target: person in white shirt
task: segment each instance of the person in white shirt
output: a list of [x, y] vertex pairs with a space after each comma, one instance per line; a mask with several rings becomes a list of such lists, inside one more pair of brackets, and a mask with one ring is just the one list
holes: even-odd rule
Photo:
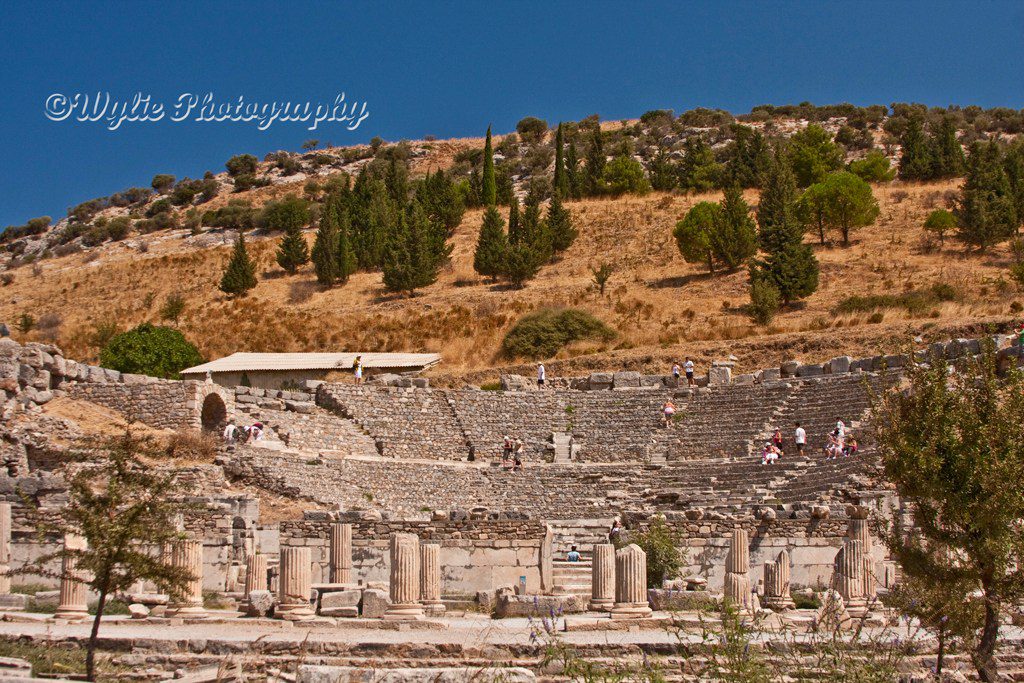
[[672, 366], [672, 374], [674, 381], [674, 386], [678, 387], [681, 373], [681, 369], [678, 363], [676, 361]]
[[838, 432], [838, 436], [841, 441], [845, 437], [846, 427], [845, 423], [838, 417], [836, 419], [836, 429]]
[[806, 442], [806, 433], [799, 422], [795, 422], [795, 427], [794, 438], [798, 454], [803, 455]]
[[234, 424], [229, 422], [226, 426], [223, 433], [223, 437], [226, 443], [234, 443], [237, 437], [238, 429]]
[[685, 360], [684, 367], [688, 385], [692, 387], [694, 384], [694, 363], [688, 356]]
[[543, 387], [545, 383], [546, 377], [546, 372], [543, 363], [538, 365], [537, 378], [537, 383], [539, 387]]

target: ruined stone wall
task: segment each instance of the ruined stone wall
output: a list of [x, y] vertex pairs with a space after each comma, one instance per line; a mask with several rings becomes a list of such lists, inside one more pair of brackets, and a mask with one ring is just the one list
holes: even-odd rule
[[193, 383], [162, 380], [138, 384], [112, 383], [76, 383], [68, 387], [68, 395], [72, 398], [86, 400], [117, 411], [132, 421], [138, 421], [155, 428], [175, 429], [196, 427], [195, 390]]
[[[353, 579], [368, 582], [387, 582], [389, 577], [389, 541], [393, 533], [414, 533], [422, 541], [441, 544], [442, 595], [472, 595], [480, 591], [519, 584], [520, 577], [526, 577], [527, 591], [539, 593], [541, 582], [541, 551], [545, 537], [546, 526], [536, 521], [471, 520], [411, 521], [368, 521], [358, 519], [356, 515], [343, 515], [340, 521], [351, 521], [353, 525]], [[303, 521], [280, 523], [280, 545], [285, 546], [304, 546], [310, 548], [313, 560], [313, 583], [326, 581], [328, 576], [329, 528], [333, 520], [326, 514], [308, 513]]]

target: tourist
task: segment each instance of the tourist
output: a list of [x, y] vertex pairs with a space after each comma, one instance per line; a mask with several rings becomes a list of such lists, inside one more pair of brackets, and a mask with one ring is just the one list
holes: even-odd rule
[[781, 450], [783, 443], [783, 438], [781, 430], [782, 429], [776, 428], [773, 435], [771, 439], [772, 443], [776, 448]]
[[513, 450], [513, 440], [509, 435], [505, 435], [503, 441], [502, 453], [502, 457], [503, 461], [506, 459], [511, 459], [512, 454]]
[[663, 404], [662, 409], [664, 426], [667, 428], [671, 423], [675, 414], [676, 408], [671, 399], [669, 399]]
[[842, 419], [836, 416], [836, 429], [839, 433], [837, 435], [841, 441], [845, 435], [846, 430], [846, 426]]
[[694, 364], [692, 360], [688, 357], [685, 358], [684, 368], [687, 381], [688, 387], [692, 387], [694, 384]]
[[858, 450], [858, 444], [854, 434], [848, 434], [845, 445], [843, 447], [842, 452], [844, 457], [855, 456]]
[[674, 362], [672, 366], [672, 374], [674, 381], [673, 386], [678, 387], [681, 373], [681, 368], [678, 362]]
[[800, 423], [796, 421], [795, 426], [794, 437], [798, 455], [804, 455], [804, 449], [806, 442], [806, 432], [802, 427]]
[[835, 459], [842, 451], [842, 444], [839, 437], [839, 428], [830, 433], [823, 449], [826, 455], [826, 459], [829, 460]]
[[618, 519], [614, 519], [608, 535], [609, 544], [617, 545], [621, 537], [622, 527], [620, 522]]
[[580, 562], [581, 556], [577, 549], [577, 546], [573, 545], [570, 550], [567, 554], [566, 558], [568, 562]]
[[545, 384], [546, 376], [546, 371], [543, 363], [538, 364], [537, 377], [537, 381], [538, 387], [543, 388]]
[[766, 441], [762, 451], [762, 465], [772, 465], [782, 454], [780, 450], [773, 445], [770, 441]]
[[263, 440], [263, 424], [260, 422], [256, 422], [248, 428], [248, 440], [259, 441]]
[[361, 356], [356, 356], [353, 362], [353, 370], [355, 379], [355, 383], [358, 385], [362, 383], [363, 373], [363, 368], [361, 358]]
[[238, 429], [236, 425], [230, 422], [226, 426], [223, 433], [223, 437], [226, 443], [233, 443], [236, 441], [238, 434]]

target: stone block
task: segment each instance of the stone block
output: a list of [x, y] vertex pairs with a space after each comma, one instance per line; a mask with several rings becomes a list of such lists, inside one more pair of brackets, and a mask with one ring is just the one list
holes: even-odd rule
[[500, 379], [502, 391], [523, 391], [532, 390], [535, 385], [529, 378], [521, 375], [502, 375]]
[[115, 383], [119, 383], [121, 380], [121, 372], [111, 369], [104, 368], [103, 371], [105, 375], [108, 382]]
[[614, 378], [612, 373], [602, 372], [591, 373], [589, 380], [589, 388], [592, 390], [602, 390], [612, 388]]
[[88, 366], [88, 370], [87, 381], [95, 383], [105, 383], [107, 379], [107, 376], [103, 369], [95, 366]]
[[397, 668], [387, 667], [375, 668], [312, 664], [303, 664], [298, 667], [297, 676], [293, 679], [298, 683], [348, 683], [363, 682], [384, 683], [472, 683], [531, 683], [537, 680], [534, 673], [525, 668], [497, 666], [485, 668], [477, 666], [429, 668]]
[[702, 610], [715, 607], [716, 601], [707, 590], [681, 590], [674, 588], [667, 589], [648, 589], [648, 603], [654, 611], [671, 611], [669, 612]]
[[750, 385], [754, 384], [755, 378], [753, 374], [744, 373], [746, 374], [739, 374], [732, 378], [732, 383], [739, 385]]
[[416, 377], [411, 379], [413, 388], [429, 388], [429, 379], [422, 377]]
[[248, 616], [261, 617], [267, 617], [272, 611], [276, 602], [276, 598], [273, 592], [266, 590], [249, 591], [247, 608], [246, 608]]
[[809, 364], [805, 365], [801, 365], [797, 370], [797, 377], [809, 377], [820, 376], [824, 374], [823, 366], [820, 364]]
[[635, 371], [620, 371], [613, 374], [613, 388], [631, 388], [640, 386], [640, 373]]
[[783, 363], [780, 367], [781, 377], [789, 377], [796, 376], [798, 370], [801, 364], [798, 360], [790, 360]]
[[361, 601], [363, 590], [344, 590], [323, 593], [320, 598], [320, 608], [319, 612], [322, 616], [343, 617], [357, 617], [359, 613], [359, 605]]
[[894, 354], [892, 355], [886, 355], [884, 358], [885, 367], [888, 369], [903, 368], [907, 360], [906, 356], [901, 354]]
[[23, 611], [27, 608], [29, 596], [24, 594], [0, 594], [0, 610], [4, 610]]
[[309, 414], [313, 413], [315, 407], [313, 403], [301, 401], [292, 401], [290, 400], [285, 402], [285, 406], [286, 410], [302, 414]]
[[150, 609], [145, 605], [138, 603], [133, 603], [128, 606], [129, 614], [131, 619], [144, 619], [148, 617], [150, 613]]
[[540, 617], [549, 615], [553, 612], [564, 614], [580, 613], [586, 611], [590, 596], [570, 595], [517, 595], [504, 592], [497, 597], [494, 614], [498, 618], [521, 617]]
[[829, 361], [830, 374], [838, 374], [851, 372], [850, 371], [852, 360], [851, 356], [840, 356], [834, 358]]
[[382, 618], [385, 612], [391, 603], [390, 597], [387, 591], [379, 589], [368, 588], [362, 591], [362, 595], [360, 603], [360, 613], [365, 618]]
[[778, 368], [767, 368], [762, 370], [761, 381], [764, 382], [768, 382], [779, 381], [781, 378], [781, 370]]
[[662, 375], [641, 375], [640, 380], [640, 386], [645, 387], [656, 387], [667, 386], [667, 377]]
[[732, 375], [732, 371], [731, 367], [725, 366], [716, 366], [711, 367], [708, 374], [708, 384], [713, 386], [716, 385], [726, 385], [731, 383]]

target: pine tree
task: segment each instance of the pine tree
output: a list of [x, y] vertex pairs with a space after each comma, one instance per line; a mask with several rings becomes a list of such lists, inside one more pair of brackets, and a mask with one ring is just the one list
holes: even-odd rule
[[233, 296], [241, 295], [256, 287], [257, 283], [255, 271], [255, 265], [248, 255], [244, 240], [244, 232], [240, 230], [232, 252], [231, 258], [223, 274], [220, 284], [221, 291]]
[[[788, 241], [780, 244], [768, 254], [763, 261], [757, 261], [754, 266], [758, 276], [772, 284], [778, 291], [785, 304], [808, 296], [816, 290], [819, 283], [819, 265], [812, 249], [797, 238]], [[790, 234], [799, 235], [799, 231], [793, 229]]]
[[1016, 214], [1016, 224], [1015, 231], [1019, 231], [1020, 226], [1024, 223], [1024, 140], [1019, 138], [1008, 147], [1004, 156], [1004, 165]]
[[734, 270], [740, 267], [746, 259], [755, 254], [757, 249], [757, 239], [754, 220], [750, 215], [750, 206], [743, 200], [741, 189], [735, 185], [725, 190], [715, 229], [711, 235], [711, 245], [717, 260], [723, 264], [726, 270]]
[[962, 147], [956, 135], [956, 127], [951, 117], [947, 116], [942, 121], [931, 142], [933, 167], [931, 177], [937, 179], [952, 178], [962, 176], [965, 170], [965, 159]]
[[955, 214], [957, 219], [959, 237], [966, 243], [983, 250], [1012, 236], [1019, 225], [1011, 188], [998, 143], [993, 139], [986, 143], [974, 142], [967, 160], [967, 174]]
[[491, 206], [496, 204], [497, 194], [492, 144], [491, 127], [489, 126], [487, 130], [484, 150], [482, 188], [482, 201], [485, 206]]
[[570, 141], [566, 154], [564, 164], [565, 168], [566, 182], [568, 189], [568, 196], [575, 200], [582, 198], [582, 180], [579, 169], [579, 161], [577, 149], [574, 141]]
[[358, 260], [354, 251], [351, 238], [351, 220], [346, 206], [342, 204], [338, 214], [336, 247], [333, 256], [335, 257], [337, 281], [341, 284], [347, 283], [349, 278], [358, 268]]
[[569, 211], [564, 208], [559, 194], [555, 193], [552, 197], [549, 205], [546, 219], [547, 235], [552, 249], [556, 254], [569, 248], [578, 235], [578, 231], [573, 225]]
[[522, 287], [525, 282], [536, 276], [540, 266], [540, 260], [532, 247], [528, 244], [521, 242], [508, 247], [502, 274], [516, 287]]
[[677, 222], [673, 232], [680, 253], [687, 262], [694, 263], [706, 263], [711, 274], [715, 274], [715, 253], [712, 248], [711, 234], [715, 231], [721, 209], [719, 204], [706, 201], [701, 201], [689, 210], [681, 221]]
[[930, 146], [924, 133], [921, 120], [917, 117], [912, 117], [908, 122], [907, 126], [900, 139], [902, 153], [899, 165], [899, 177], [904, 180], [929, 180], [932, 176], [934, 166]]
[[322, 208], [319, 224], [312, 251], [312, 258], [318, 282], [327, 287], [334, 285], [338, 278], [338, 266], [335, 249], [338, 239], [337, 218], [334, 198], [330, 195]]
[[465, 211], [465, 206], [463, 200], [451, 178], [442, 170], [432, 174], [428, 171], [425, 177], [419, 184], [416, 191], [416, 198], [423, 206], [431, 220], [443, 224], [449, 236], [460, 223]]
[[474, 256], [474, 270], [481, 275], [494, 279], [503, 273], [508, 246], [508, 242], [504, 230], [504, 221], [496, 208], [492, 206], [485, 211]]
[[771, 159], [764, 174], [764, 182], [757, 210], [757, 219], [759, 226], [758, 238], [761, 249], [765, 251], [773, 251], [791, 240], [788, 230], [796, 225], [794, 218], [794, 207], [797, 197], [796, 179], [781, 147]]
[[518, 198], [514, 196], [510, 204], [508, 226], [508, 242], [511, 244], [517, 244], [523, 240], [523, 236]]
[[589, 196], [601, 195], [604, 189], [603, 179], [606, 157], [603, 146], [602, 136], [599, 124], [595, 124], [591, 137], [591, 142], [586, 155], [586, 163], [584, 179], [584, 193]]
[[561, 121], [558, 125], [555, 138], [555, 155], [553, 185], [554, 192], [567, 199], [570, 195], [569, 185], [565, 167], [563, 143], [563, 127]]
[[443, 226], [431, 223], [422, 207], [414, 200], [406, 211], [402, 212], [399, 219], [393, 227], [382, 269], [385, 287], [390, 291], [414, 294], [415, 290], [429, 285], [436, 281], [440, 267], [447, 259], [451, 250], [445, 243]]
[[680, 186], [685, 189], [701, 192], [713, 189], [720, 186], [722, 176], [724, 172], [722, 166], [716, 162], [713, 151], [702, 137], [694, 135], [686, 139], [684, 146], [684, 157], [680, 169]]
[[659, 147], [657, 154], [651, 162], [648, 171], [652, 188], [657, 191], [670, 191], [678, 185], [679, 179], [679, 174], [676, 165], [671, 162], [665, 148]]
[[290, 225], [287, 230], [279, 245], [276, 255], [276, 260], [279, 266], [289, 274], [295, 274], [299, 267], [309, 262], [310, 257], [307, 243], [301, 227], [297, 225]]
[[726, 166], [726, 174], [730, 183], [738, 185], [742, 188], [755, 187], [760, 186], [762, 173], [770, 162], [771, 156], [770, 150], [763, 136], [760, 132], [741, 124], [734, 124], [732, 128], [735, 140], [732, 146], [730, 158]]

